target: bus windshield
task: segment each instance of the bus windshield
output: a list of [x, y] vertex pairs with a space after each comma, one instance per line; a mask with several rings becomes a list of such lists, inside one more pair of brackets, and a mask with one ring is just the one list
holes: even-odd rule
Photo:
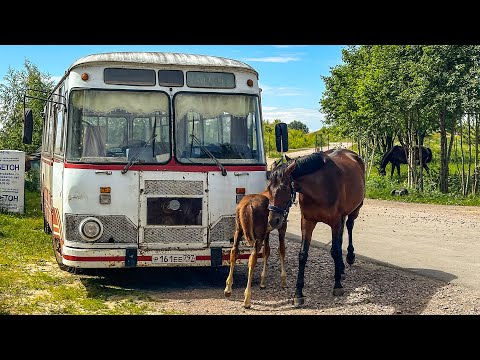
[[175, 110], [175, 124], [176, 158], [180, 163], [213, 164], [215, 160], [210, 157], [202, 147], [206, 148], [221, 164], [260, 164], [265, 162], [263, 149], [261, 145], [261, 122], [259, 114], [258, 96], [239, 94], [221, 94], [181, 92], [175, 95], [173, 106]]
[[171, 157], [171, 150], [169, 116], [169, 98], [166, 93], [149, 91], [101, 90], [84, 89], [72, 91], [69, 98], [70, 105], [67, 141], [67, 151], [66, 156], [68, 161], [86, 162], [90, 163], [119, 162], [123, 163], [133, 158], [139, 162], [152, 163], [167, 163]]

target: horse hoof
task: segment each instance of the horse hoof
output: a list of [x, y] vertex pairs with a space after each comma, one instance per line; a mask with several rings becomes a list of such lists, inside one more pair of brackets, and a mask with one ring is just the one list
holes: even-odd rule
[[224, 291], [224, 296], [228, 298], [229, 297], [231, 296], [232, 292], [230, 291], [231, 292]]
[[353, 264], [355, 260], [355, 256], [354, 254], [351, 256], [347, 255], [346, 259], [348, 264], [350, 265], [354, 265]]
[[304, 305], [305, 301], [305, 297], [294, 297], [293, 302], [294, 307], [298, 307]]
[[340, 296], [344, 294], [344, 289], [342, 288], [334, 288], [333, 291], [333, 295], [336, 296]]
[[343, 272], [341, 275], [341, 281], [344, 281], [346, 277], [346, 276]]
[[267, 288], [266, 287], [266, 284], [260, 284], [260, 288], [263, 289]]
[[251, 304], [244, 304], [244, 308], [246, 309], [250, 309], [251, 308]]

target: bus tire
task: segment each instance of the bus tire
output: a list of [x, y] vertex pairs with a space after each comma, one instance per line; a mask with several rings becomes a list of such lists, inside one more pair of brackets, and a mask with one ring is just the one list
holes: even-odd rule
[[61, 270], [66, 271], [70, 273], [79, 273], [78, 269], [74, 268], [75, 267], [70, 267], [63, 264], [63, 260], [61, 252], [61, 248], [59, 239], [53, 236], [52, 237], [52, 242], [53, 250], [56, 262]]
[[43, 221], [44, 233], [47, 234], [51, 234], [52, 232], [48, 223], [45, 218], [45, 216], [43, 217]]

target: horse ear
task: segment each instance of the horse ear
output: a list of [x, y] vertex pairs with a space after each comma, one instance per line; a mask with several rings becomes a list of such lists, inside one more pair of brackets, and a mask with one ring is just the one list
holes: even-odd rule
[[289, 176], [295, 169], [296, 165], [296, 162], [294, 161], [289, 165], [288, 166], [285, 171], [285, 175]]

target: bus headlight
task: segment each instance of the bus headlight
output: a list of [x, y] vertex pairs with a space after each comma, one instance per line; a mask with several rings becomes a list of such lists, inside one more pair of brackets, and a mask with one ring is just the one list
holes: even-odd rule
[[81, 221], [79, 228], [80, 235], [86, 240], [89, 241], [94, 241], [98, 239], [102, 235], [103, 231], [103, 226], [101, 222], [97, 219], [93, 217], [88, 217]]

